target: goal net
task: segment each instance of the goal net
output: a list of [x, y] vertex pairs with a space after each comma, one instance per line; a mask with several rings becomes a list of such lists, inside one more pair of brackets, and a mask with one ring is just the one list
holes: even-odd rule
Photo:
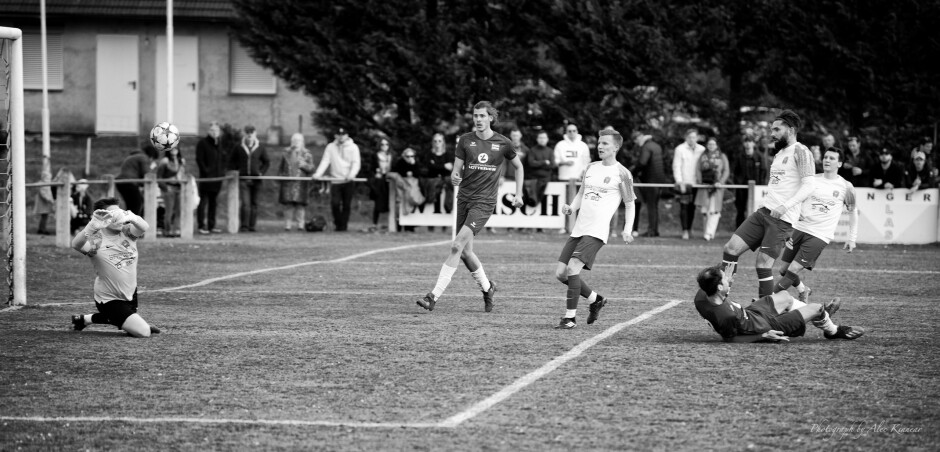
[[0, 236], [0, 245], [5, 269], [6, 283], [0, 295], [10, 305], [26, 305], [25, 268], [26, 247], [25, 228], [25, 156], [23, 79], [22, 34], [21, 29], [0, 27]]

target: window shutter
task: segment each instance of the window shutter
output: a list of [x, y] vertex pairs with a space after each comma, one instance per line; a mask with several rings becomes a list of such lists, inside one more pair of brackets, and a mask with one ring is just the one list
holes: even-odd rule
[[276, 79], [270, 71], [257, 64], [249, 55], [245, 49], [233, 40], [230, 45], [231, 64], [230, 77], [230, 92], [236, 94], [276, 94]]
[[[23, 37], [24, 83], [24, 89], [31, 90], [42, 90], [42, 65], [41, 34], [37, 32], [24, 32]], [[47, 72], [48, 90], [63, 90], [63, 55], [62, 32], [47, 29]]]

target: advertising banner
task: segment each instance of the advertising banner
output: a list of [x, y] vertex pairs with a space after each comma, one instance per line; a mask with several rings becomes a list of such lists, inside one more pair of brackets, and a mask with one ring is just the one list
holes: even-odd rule
[[[933, 189], [911, 191], [907, 189], [886, 189], [856, 188], [857, 205], [859, 210], [858, 243], [875, 244], [926, 244], [938, 241], [938, 216], [940, 216], [940, 191]], [[849, 216], [844, 212], [835, 233], [834, 242], [844, 242], [848, 234]], [[763, 198], [767, 191], [767, 186], [755, 186], [755, 206], [761, 206]]]
[[[566, 216], [561, 213], [561, 205], [566, 201], [566, 182], [550, 182], [542, 199], [537, 206], [524, 206], [520, 208], [513, 207], [508, 195], [514, 194], [516, 189], [515, 181], [506, 181], [499, 187], [496, 208], [485, 226], [490, 227], [532, 228], [560, 229], [564, 227]], [[446, 212], [443, 198], [433, 203], [427, 203], [406, 213], [402, 212], [399, 205], [399, 224], [403, 226], [452, 226], [454, 219], [452, 214]]]

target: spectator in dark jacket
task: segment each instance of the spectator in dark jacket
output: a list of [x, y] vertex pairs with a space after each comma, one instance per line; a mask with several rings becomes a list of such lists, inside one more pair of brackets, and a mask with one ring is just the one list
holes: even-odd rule
[[[124, 180], [143, 179], [145, 175], [155, 167], [154, 161], [157, 157], [157, 151], [149, 141], [138, 150], [134, 151], [123, 160], [117, 180]], [[141, 217], [144, 215], [143, 208], [143, 197], [140, 190], [142, 183], [138, 182], [118, 182], [115, 187], [124, 200], [126, 209]]]
[[73, 187], [73, 192], [71, 195], [72, 210], [71, 214], [70, 228], [73, 234], [82, 229], [87, 225], [90, 220], [93, 213], [93, 202], [87, 191], [89, 186], [86, 179], [79, 179]]
[[[758, 185], [766, 184], [768, 180], [768, 171], [769, 165], [765, 156], [756, 150], [756, 143], [752, 137], [745, 136], [743, 150], [735, 155], [731, 162], [732, 184], [746, 185], [753, 181]], [[740, 226], [747, 216], [748, 189], [735, 189], [736, 226]]]
[[[201, 139], [196, 145], [196, 158], [200, 178], [210, 178], [221, 177], [225, 175], [226, 167], [225, 162], [229, 161], [221, 146], [221, 128], [217, 122], [212, 122], [209, 127], [207, 136]], [[198, 186], [200, 201], [198, 206], [197, 215], [198, 230], [200, 234], [217, 233], [222, 231], [216, 228], [216, 220], [217, 198], [221, 190], [222, 181], [211, 181], [209, 182], [199, 182]]]
[[937, 180], [933, 175], [930, 167], [927, 163], [927, 155], [922, 151], [916, 151], [912, 153], [912, 162], [908, 166], [906, 173], [907, 179], [906, 187], [913, 191], [921, 189], [937, 188]]
[[904, 169], [898, 164], [893, 161], [893, 156], [890, 150], [886, 148], [882, 148], [879, 152], [879, 158], [880, 164], [875, 166], [870, 173], [873, 180], [872, 187], [880, 189], [889, 189], [905, 187], [905, 176]]
[[[419, 168], [419, 178], [421, 190], [425, 197], [425, 203], [432, 204], [436, 214], [440, 201], [440, 197], [443, 193], [445, 211], [449, 213], [453, 207], [453, 186], [451, 182], [451, 172], [455, 158], [453, 151], [446, 148], [443, 134], [437, 133], [432, 136], [431, 148], [418, 162]], [[433, 226], [428, 228], [433, 231]]]
[[855, 187], [872, 187], [872, 183], [871, 172], [876, 163], [865, 153], [861, 150], [859, 137], [848, 137], [847, 146], [849, 151], [845, 155], [845, 160], [842, 165], [837, 174], [841, 176]]
[[[230, 160], [230, 169], [239, 171], [239, 177], [248, 176], [261, 176], [265, 174], [271, 164], [265, 149], [256, 136], [256, 128], [250, 125], [244, 128], [244, 135], [239, 146], [233, 150]], [[256, 232], [258, 205], [258, 200], [262, 184], [262, 180], [251, 180], [239, 179], [239, 187], [240, 209], [239, 208], [240, 231]]]
[[[663, 153], [661, 146], [653, 140], [651, 135], [640, 132], [633, 132], [633, 139], [639, 150], [639, 157], [634, 175], [642, 183], [663, 184], [668, 182], [665, 172]], [[659, 215], [658, 208], [662, 187], [641, 187], [639, 191], [647, 210], [648, 224], [647, 230], [642, 236], [647, 237], [659, 237], [658, 224]]]
[[547, 186], [551, 179], [553, 173], [554, 163], [554, 150], [548, 146], [549, 137], [546, 131], [540, 131], [537, 136], [537, 144], [528, 150], [526, 158], [527, 167], [524, 173], [524, 182], [526, 197], [526, 204], [532, 207], [539, 205], [545, 193]]

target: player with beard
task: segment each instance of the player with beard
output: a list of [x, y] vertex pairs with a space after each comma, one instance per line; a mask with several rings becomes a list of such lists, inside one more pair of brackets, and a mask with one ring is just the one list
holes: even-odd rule
[[784, 110], [772, 121], [771, 136], [776, 153], [771, 164], [767, 195], [763, 199], [762, 205], [743, 222], [724, 246], [721, 269], [733, 278], [739, 257], [747, 250], [757, 251], [755, 266], [758, 279], [758, 298], [771, 295], [774, 287], [773, 266], [783, 247], [784, 242], [792, 233], [792, 224], [798, 220], [802, 203], [813, 191], [815, 184], [815, 165], [813, 155], [807, 147], [797, 141], [797, 134], [802, 124], [800, 117], [792, 111]]
[[[485, 275], [481, 262], [473, 251], [473, 239], [483, 228], [496, 207], [500, 173], [503, 161], [508, 161], [515, 169], [515, 180], [524, 181], [524, 173], [522, 165], [514, 150], [512, 143], [508, 138], [492, 130], [491, 126], [497, 121], [498, 112], [490, 102], [482, 101], [474, 105], [472, 116], [475, 130], [459, 137], [455, 152], [455, 158], [451, 176], [452, 184], [458, 188], [457, 203], [456, 238], [452, 243], [450, 253], [443, 265], [434, 288], [416, 303], [423, 308], [432, 311], [449, 283], [461, 259], [483, 292], [485, 313], [492, 311], [496, 287]], [[512, 205], [519, 208], [523, 205], [523, 183], [517, 183]]]

